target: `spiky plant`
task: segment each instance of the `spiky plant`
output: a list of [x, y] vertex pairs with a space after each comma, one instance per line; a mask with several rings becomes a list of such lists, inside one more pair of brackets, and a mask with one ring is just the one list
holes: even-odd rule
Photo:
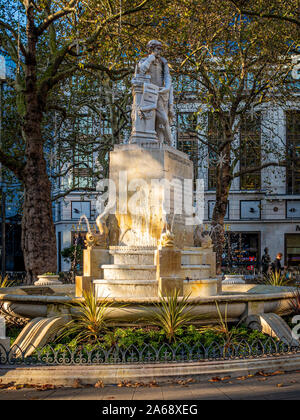
[[9, 280], [7, 275], [3, 278], [1, 275], [0, 280], [0, 288], [4, 288], [11, 287], [13, 285], [13, 281]]
[[160, 297], [159, 303], [154, 304], [155, 309], [151, 310], [148, 315], [147, 320], [151, 325], [158, 327], [164, 331], [169, 342], [176, 341], [176, 335], [179, 329], [185, 326], [197, 317], [191, 314], [192, 308], [189, 304], [188, 300], [190, 295], [179, 297], [179, 291], [176, 289], [170, 296], [166, 297]]
[[97, 298], [91, 290], [90, 292], [84, 292], [83, 297], [83, 301], [79, 302], [79, 307], [74, 305], [69, 305], [73, 308], [76, 308], [78, 312], [73, 319], [66, 324], [61, 330], [58, 339], [66, 337], [70, 335], [75, 335], [75, 340], [78, 342], [98, 342], [102, 334], [107, 328], [106, 316], [105, 312], [111, 305], [106, 299], [100, 303], [98, 303]]
[[291, 283], [291, 279], [284, 274], [283, 274], [279, 271], [274, 271], [276, 272], [271, 271], [271, 272], [267, 274], [264, 278], [264, 284], [274, 286], [287, 286]]

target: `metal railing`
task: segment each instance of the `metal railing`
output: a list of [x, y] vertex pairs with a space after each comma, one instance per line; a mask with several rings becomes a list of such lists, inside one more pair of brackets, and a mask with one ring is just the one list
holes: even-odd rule
[[293, 347], [270, 337], [267, 341], [256, 340], [250, 344], [245, 340], [238, 343], [222, 343], [212, 342], [208, 347], [200, 343], [190, 346], [182, 342], [175, 345], [165, 343], [156, 348], [150, 344], [146, 344], [142, 347], [131, 345], [126, 348], [117, 345], [107, 349], [99, 344], [94, 346], [80, 346], [73, 348], [61, 345], [48, 345], [42, 348], [35, 348], [32, 344], [24, 350], [15, 345], [10, 350], [6, 350], [0, 343], [0, 365], [14, 365], [18, 366], [23, 365], [27, 366], [38, 365], [86, 365], [109, 364], [136, 364], [159, 363], [199, 362], [210, 361], [220, 361], [240, 359], [250, 359], [272, 357], [276, 357], [284, 355], [300, 353], [300, 347]]

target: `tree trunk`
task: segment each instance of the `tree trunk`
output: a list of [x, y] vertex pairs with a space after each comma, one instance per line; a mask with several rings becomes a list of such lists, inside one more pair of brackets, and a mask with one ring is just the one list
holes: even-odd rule
[[217, 166], [216, 171], [216, 202], [213, 213], [212, 220], [212, 238], [214, 243], [214, 247], [216, 254], [216, 264], [217, 274], [221, 274], [222, 260], [222, 256], [225, 242], [224, 225], [224, 219], [226, 214], [228, 202], [228, 197], [231, 184], [231, 179], [230, 152], [230, 143], [224, 151], [225, 155], [225, 162]]
[[44, 157], [44, 144], [41, 129], [47, 96], [47, 91], [42, 94], [38, 92], [37, 83], [37, 66], [36, 55], [37, 33], [34, 22], [34, 9], [33, 5], [30, 1], [26, 6], [26, 13], [27, 17], [26, 32], [28, 41], [27, 52], [25, 63], [25, 90], [24, 95], [26, 111], [23, 124], [23, 131], [26, 145], [25, 152], [25, 167], [23, 173], [24, 197], [22, 227], [22, 246], [24, 257], [25, 268], [27, 273], [26, 282], [30, 284], [34, 282], [39, 274], [43, 274], [47, 272], [57, 272], [56, 238], [54, 224], [52, 216], [51, 187], [50, 181], [47, 174], [46, 163]]
[[22, 225], [22, 246], [23, 250], [25, 267], [27, 274], [26, 279], [26, 283], [31, 284], [37, 279], [37, 275], [47, 272], [56, 272], [57, 268], [56, 241], [55, 229], [52, 216], [51, 187], [50, 183], [46, 170], [46, 163], [43, 156], [42, 145], [33, 142], [29, 146], [31, 153], [27, 157], [24, 178], [24, 190], [25, 194], [24, 199]]

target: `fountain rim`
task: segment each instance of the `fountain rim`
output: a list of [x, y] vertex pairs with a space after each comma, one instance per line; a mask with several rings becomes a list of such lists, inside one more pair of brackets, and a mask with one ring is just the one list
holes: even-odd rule
[[[231, 294], [227, 292], [228, 294], [205, 297], [195, 297], [187, 299], [190, 305], [198, 305], [217, 302], [220, 303], [234, 303], [254, 301], [270, 301], [285, 298], [283, 299], [293, 298], [296, 288], [290, 287], [291, 290], [283, 290], [272, 293], [239, 293]], [[2, 293], [0, 288], [0, 303], [4, 301], [28, 303], [65, 304], [75, 304], [84, 301], [84, 297], [56, 296], [34, 295], [25, 295], [9, 293]], [[102, 302], [121, 304], [125, 303], [130, 304], [151, 304], [160, 302], [162, 298], [158, 297], [130, 297], [126, 298], [122, 297], [116, 297], [98, 298], [97, 301]]]

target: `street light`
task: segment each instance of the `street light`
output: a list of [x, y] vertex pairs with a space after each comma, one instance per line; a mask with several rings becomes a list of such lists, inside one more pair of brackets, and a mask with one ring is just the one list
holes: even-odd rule
[[[5, 246], [6, 232], [6, 223], [5, 225], [6, 220], [5, 201], [6, 201], [5, 192], [3, 186], [3, 171], [1, 161], [0, 164], [0, 184], [1, 206], [1, 213], [2, 217], [1, 230], [1, 270], [3, 279], [6, 273], [6, 250]], [[2, 130], [3, 108], [3, 85], [6, 79], [6, 64], [4, 56], [0, 56], [0, 148], [3, 144], [2, 137]]]

